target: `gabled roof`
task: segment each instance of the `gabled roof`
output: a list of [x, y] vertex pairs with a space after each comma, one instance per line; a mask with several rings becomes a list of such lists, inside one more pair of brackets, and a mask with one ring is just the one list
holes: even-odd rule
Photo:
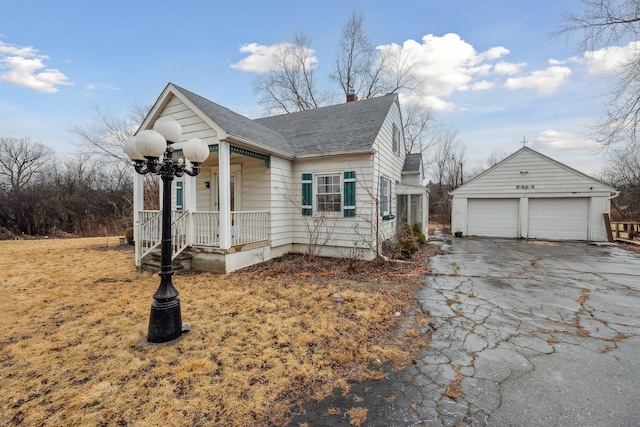
[[283, 135], [292, 148], [294, 156], [335, 153], [359, 152], [371, 149], [384, 121], [397, 98], [397, 94], [389, 94], [384, 96], [314, 109], [258, 119], [254, 121]]
[[258, 143], [282, 152], [293, 154], [291, 146], [287, 142], [283, 135], [259, 124], [255, 121], [248, 118], [185, 89], [176, 85], [172, 86], [187, 98], [204, 114], [226, 131], [229, 136], [252, 142]]
[[233, 140], [288, 157], [337, 154], [360, 153], [370, 151], [391, 108], [398, 98], [397, 94], [391, 94], [369, 99], [324, 107], [316, 109], [251, 120], [246, 117], [170, 82], [153, 106], [152, 110], [142, 125], [150, 126], [158, 112], [171, 96], [176, 96], [191, 105], [192, 109], [219, 132], [219, 137]]
[[403, 167], [402, 173], [417, 173], [421, 172], [422, 158], [422, 153], [412, 153], [406, 155], [405, 160]]
[[510, 163], [517, 160], [520, 156], [529, 154], [534, 156], [546, 163], [554, 166], [558, 170], [566, 171], [564, 177], [572, 175], [578, 177], [586, 182], [590, 182], [597, 185], [602, 189], [607, 191], [616, 192], [615, 188], [595, 178], [555, 160], [537, 151], [525, 146], [523, 147], [501, 161], [481, 173], [461, 186], [450, 192], [449, 194], [454, 195], [458, 193], [464, 193], [471, 188], [476, 188], [477, 181], [482, 181], [490, 175], [492, 176], [498, 173]]

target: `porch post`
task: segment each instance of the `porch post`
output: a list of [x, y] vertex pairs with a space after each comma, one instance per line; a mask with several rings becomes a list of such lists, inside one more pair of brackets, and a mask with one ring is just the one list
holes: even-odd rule
[[136, 267], [141, 267], [141, 258], [138, 250], [139, 246], [140, 220], [140, 213], [144, 208], [144, 176], [134, 171], [133, 184], [133, 227], [134, 235], [133, 235], [135, 247], [134, 254], [135, 252], [135, 263]]
[[[196, 198], [197, 184], [197, 180], [195, 176], [185, 175], [183, 190], [183, 207], [184, 211], [188, 212], [187, 225], [187, 243], [189, 246], [195, 244], [195, 236], [193, 222], [193, 217], [192, 213], [197, 210], [197, 202]], [[189, 168], [192, 164], [187, 160], [185, 162]]]
[[231, 248], [231, 225], [230, 174], [230, 144], [226, 141], [220, 141], [218, 153], [219, 157], [219, 207], [220, 229], [220, 236], [219, 240], [220, 248], [224, 250]]

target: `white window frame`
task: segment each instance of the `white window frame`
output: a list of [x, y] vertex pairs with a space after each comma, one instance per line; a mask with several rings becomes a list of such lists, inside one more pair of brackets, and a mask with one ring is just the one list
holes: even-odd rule
[[[343, 212], [343, 180], [342, 173], [337, 172], [335, 173], [318, 173], [313, 175], [313, 213], [319, 215], [342, 216]], [[319, 197], [324, 195], [337, 195], [338, 201], [338, 205], [336, 210], [321, 210], [320, 207]], [[331, 192], [323, 193], [319, 192], [320, 179], [327, 177], [337, 178], [337, 188], [337, 192]], [[335, 182], [327, 184], [332, 186], [336, 184]]]
[[380, 195], [380, 212], [382, 217], [387, 217], [392, 215], [391, 208], [392, 207], [391, 198], [393, 194], [392, 191], [392, 180], [384, 176], [381, 176], [382, 181], [383, 179], [382, 192]]
[[401, 134], [399, 127], [394, 123], [392, 125], [392, 147], [393, 153], [399, 156], [400, 152]]

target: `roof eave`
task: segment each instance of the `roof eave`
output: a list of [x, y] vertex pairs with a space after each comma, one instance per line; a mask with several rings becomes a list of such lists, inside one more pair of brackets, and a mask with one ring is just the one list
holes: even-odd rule
[[227, 134], [225, 140], [231, 142], [237, 142], [251, 148], [256, 148], [276, 156], [291, 160], [295, 157], [290, 153], [280, 150], [275, 149], [269, 146], [249, 139], [244, 137], [232, 134]]
[[339, 151], [327, 152], [309, 154], [305, 154], [295, 155], [295, 159], [305, 159], [321, 157], [338, 156], [356, 155], [363, 154], [375, 154], [376, 150], [372, 148], [369, 149], [361, 150]]

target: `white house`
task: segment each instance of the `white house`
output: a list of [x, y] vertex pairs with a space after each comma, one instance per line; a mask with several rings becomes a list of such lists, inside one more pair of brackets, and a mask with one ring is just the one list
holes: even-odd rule
[[598, 180], [569, 167], [527, 147], [524, 147], [513, 154], [450, 193], [452, 197], [452, 233], [467, 235], [555, 240], [606, 241], [607, 236], [603, 213], [610, 213], [611, 200], [618, 194], [616, 190]]
[[[306, 111], [252, 120], [173, 84], [168, 84], [138, 130], [150, 129], [158, 118], [168, 116], [179, 121], [183, 134], [174, 146], [179, 150], [182, 142], [192, 138], [201, 138], [209, 147], [210, 155], [197, 178], [185, 176], [174, 181], [172, 197], [174, 257], [183, 251], [191, 253], [193, 269], [226, 273], [291, 252], [305, 253], [310, 247], [324, 256], [374, 258], [382, 241], [393, 238], [397, 230], [404, 222], [419, 223], [427, 230], [428, 194], [421, 178], [421, 155], [405, 155], [404, 151], [400, 104], [397, 95], [393, 94]], [[143, 177], [137, 174], [134, 189], [134, 233], [137, 266], [160, 242], [160, 211], [143, 210]]]

